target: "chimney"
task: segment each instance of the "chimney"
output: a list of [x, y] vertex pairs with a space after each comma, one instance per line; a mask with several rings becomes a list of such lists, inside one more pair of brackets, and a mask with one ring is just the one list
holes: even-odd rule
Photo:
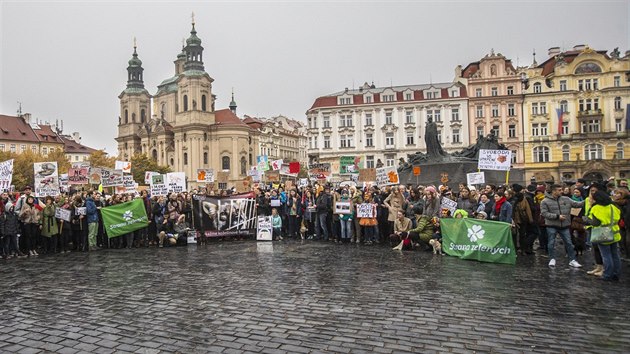
[[582, 50], [586, 49], [586, 45], [582, 44], [578, 44], [580, 45], [576, 45], [572, 48], [576, 51], [584, 51]]
[[548, 49], [548, 56], [550, 57], [554, 57], [559, 54], [560, 54], [560, 47], [552, 47]]
[[31, 124], [31, 118], [32, 118], [30, 113], [24, 113], [22, 116], [27, 124]]

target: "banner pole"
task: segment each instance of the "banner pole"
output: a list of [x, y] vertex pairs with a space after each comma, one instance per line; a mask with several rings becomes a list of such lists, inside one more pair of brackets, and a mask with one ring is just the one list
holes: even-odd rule
[[506, 175], [506, 185], [508, 185], [510, 170], [507, 170]]

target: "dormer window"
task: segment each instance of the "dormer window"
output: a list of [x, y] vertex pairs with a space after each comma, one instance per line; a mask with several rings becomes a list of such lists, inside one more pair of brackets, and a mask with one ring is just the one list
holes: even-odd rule
[[339, 97], [339, 105], [349, 105], [353, 103], [352, 100], [352, 96], [341, 96], [343, 97]]
[[455, 88], [451, 89], [450, 94], [451, 92], [451, 97], [460, 97], [460, 93], [459, 88]]
[[425, 99], [437, 99], [441, 98], [440, 92], [438, 91], [424, 91]]
[[410, 101], [414, 99], [414, 94], [412, 90], [410, 89], [408, 89], [403, 92], [403, 97], [405, 101]]
[[369, 104], [369, 103], [373, 103], [373, 98], [372, 94], [368, 94], [364, 95], [364, 103]]
[[382, 101], [385, 102], [394, 102], [395, 100], [395, 95], [393, 94], [384, 94], [386, 95], [382, 95]]

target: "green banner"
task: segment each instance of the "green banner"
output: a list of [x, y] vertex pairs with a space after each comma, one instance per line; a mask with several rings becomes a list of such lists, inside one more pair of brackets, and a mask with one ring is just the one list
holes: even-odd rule
[[102, 216], [105, 230], [109, 238], [113, 238], [118, 236], [123, 235], [148, 226], [149, 222], [143, 202], [141, 199], [134, 199], [133, 201], [107, 207], [101, 209]]
[[516, 254], [511, 233], [511, 225], [507, 223], [495, 221], [489, 221], [474, 219], [463, 219], [445, 218], [440, 220], [440, 224], [443, 240], [442, 244], [444, 252], [449, 255], [458, 257], [464, 259], [476, 260], [486, 262], [516, 264]]
[[363, 168], [363, 164], [361, 160], [361, 156], [340, 156], [340, 174], [358, 174], [359, 170]]

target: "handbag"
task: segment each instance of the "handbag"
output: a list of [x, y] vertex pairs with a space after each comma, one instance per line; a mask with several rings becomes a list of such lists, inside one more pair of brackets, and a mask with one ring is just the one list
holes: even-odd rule
[[614, 224], [613, 219], [614, 213], [613, 213], [612, 204], [610, 208], [611, 212], [611, 222], [609, 225], [605, 226], [593, 227], [591, 233], [591, 243], [605, 243], [614, 241], [614, 234], [612, 228]]

